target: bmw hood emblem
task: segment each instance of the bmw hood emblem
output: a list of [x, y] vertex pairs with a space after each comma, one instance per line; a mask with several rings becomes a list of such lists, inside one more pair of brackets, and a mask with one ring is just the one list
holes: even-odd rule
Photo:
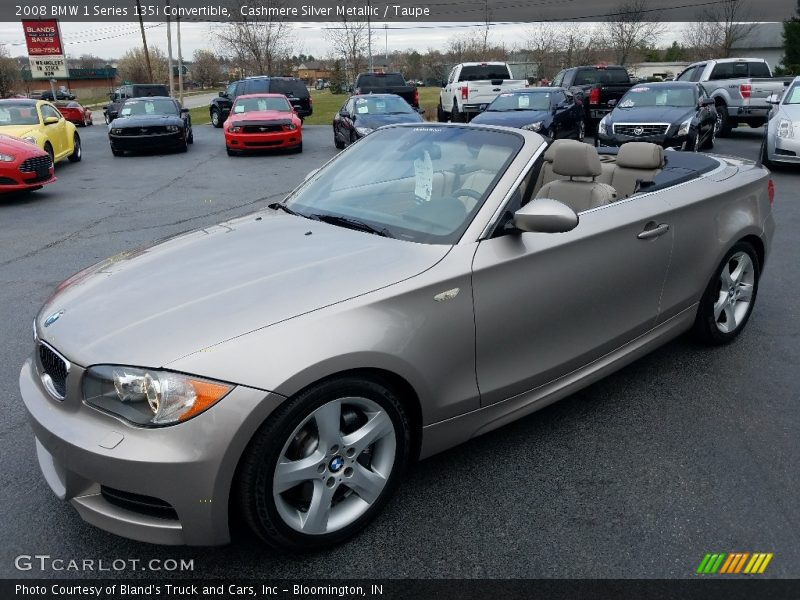
[[45, 319], [44, 323], [44, 327], [48, 327], [54, 323], [64, 314], [65, 310], [61, 310], [57, 312], [50, 315]]

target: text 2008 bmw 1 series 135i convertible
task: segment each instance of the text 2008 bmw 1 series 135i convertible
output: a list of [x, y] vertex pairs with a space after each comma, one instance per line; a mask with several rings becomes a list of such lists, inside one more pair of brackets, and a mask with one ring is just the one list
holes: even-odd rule
[[296, 550], [320, 548], [346, 539], [373, 519], [400, 482], [407, 465], [526, 415], [587, 385], [690, 329], [708, 344], [724, 344], [736, 338], [750, 318], [773, 232], [772, 187], [768, 171], [750, 161], [666, 151], [653, 144], [631, 142], [607, 156], [578, 141], [560, 140], [551, 145], [534, 132], [487, 126], [410, 124], [380, 129], [337, 156], [284, 199], [257, 213], [109, 259], [64, 281], [44, 306], [34, 322], [35, 350], [20, 372], [20, 388], [36, 438], [41, 470], [55, 493], [72, 504], [86, 521], [121, 536], [163, 544], [220, 544], [230, 541], [230, 518], [236, 514], [269, 545]]

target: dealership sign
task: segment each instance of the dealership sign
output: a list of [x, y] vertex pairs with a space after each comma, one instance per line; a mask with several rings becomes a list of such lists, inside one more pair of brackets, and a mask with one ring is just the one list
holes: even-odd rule
[[32, 79], [68, 78], [68, 76], [59, 23], [57, 20], [23, 20], [22, 22], [29, 58]]

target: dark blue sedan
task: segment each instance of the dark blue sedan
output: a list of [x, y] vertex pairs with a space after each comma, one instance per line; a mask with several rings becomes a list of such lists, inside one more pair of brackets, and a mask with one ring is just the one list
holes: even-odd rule
[[540, 87], [522, 89], [500, 94], [487, 108], [473, 119], [472, 123], [499, 125], [534, 131], [554, 139], [563, 138], [571, 138], [583, 141], [585, 133], [584, 112], [580, 101], [562, 87]]
[[419, 110], [414, 108], [400, 96], [393, 94], [365, 94], [351, 96], [334, 117], [333, 124], [334, 143], [337, 149], [341, 149], [385, 125], [424, 122]]

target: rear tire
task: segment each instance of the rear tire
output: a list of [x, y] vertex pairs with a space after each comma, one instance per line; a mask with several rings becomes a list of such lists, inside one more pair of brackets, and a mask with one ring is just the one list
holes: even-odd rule
[[441, 99], [440, 99], [437, 106], [437, 121], [440, 122], [447, 122], [448, 118], [447, 114], [444, 111], [441, 103]]
[[76, 132], [73, 138], [73, 151], [68, 158], [69, 162], [76, 163], [82, 161], [82, 147], [80, 138]]
[[340, 150], [344, 149], [346, 145], [345, 142], [341, 141], [334, 135], [334, 144], [336, 148]]
[[[411, 442], [410, 425], [405, 409], [393, 391], [376, 380], [347, 377], [325, 381], [313, 386], [281, 405], [260, 428], [251, 441], [239, 465], [234, 490], [244, 522], [261, 539], [274, 548], [296, 551], [318, 550], [341, 542], [354, 535], [376, 516], [397, 487], [409, 460]], [[297, 464], [297, 471], [279, 472], [279, 465]], [[299, 461], [310, 463], [305, 468]]]
[[709, 282], [699, 304], [693, 332], [698, 340], [709, 345], [723, 345], [731, 342], [741, 333], [750, 317], [756, 300], [760, 274], [760, 266], [757, 253], [748, 242], [738, 242], [728, 251]]
[[221, 128], [223, 123], [221, 117], [220, 111], [216, 108], [212, 108], [210, 114], [211, 121], [212, 125], [216, 128]]
[[462, 114], [458, 108], [457, 102], [454, 98], [453, 106], [452, 107], [450, 121], [453, 123], [460, 123], [464, 121]]

